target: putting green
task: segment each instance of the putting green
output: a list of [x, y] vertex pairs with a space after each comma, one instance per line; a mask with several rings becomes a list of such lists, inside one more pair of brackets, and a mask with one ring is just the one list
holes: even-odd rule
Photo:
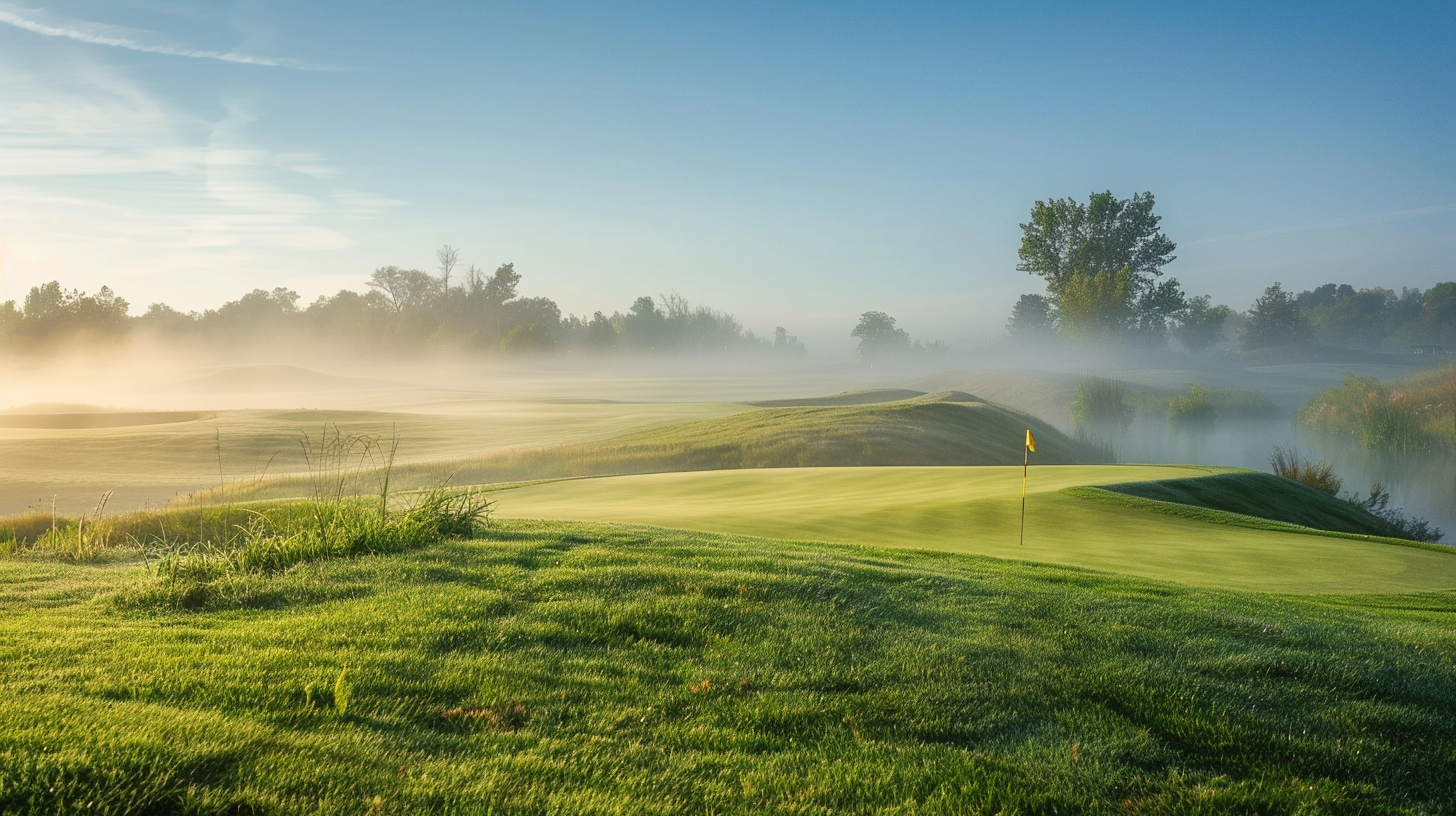
[[1057, 491], [1069, 486], [1186, 477], [1223, 471], [1199, 466], [1034, 466], [1027, 499], [1025, 545], [1018, 544], [1021, 468], [1004, 467], [936, 468], [813, 468], [693, 472], [574, 480], [516, 488], [500, 494], [500, 516], [635, 523], [778, 538], [931, 549], [1061, 564], [1201, 586], [1279, 593], [1396, 593], [1456, 589], [1456, 554], [1384, 543], [1253, 529], [1205, 522], [1067, 496]]

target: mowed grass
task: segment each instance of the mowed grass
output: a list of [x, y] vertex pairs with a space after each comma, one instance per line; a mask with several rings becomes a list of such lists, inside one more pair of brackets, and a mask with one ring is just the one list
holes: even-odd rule
[[[627, 404], [480, 400], [448, 404], [439, 410], [251, 410], [221, 411], [180, 421], [97, 428], [0, 428], [0, 516], [35, 509], [49, 512], [53, 501], [62, 513], [88, 512], [109, 491], [112, 511], [159, 505], [181, 496], [226, 485], [238, 489], [255, 487], [259, 479], [280, 479], [289, 489], [273, 495], [301, 496], [297, 487], [308, 472], [299, 441], [305, 433], [316, 438], [332, 426], [351, 434], [372, 434], [400, 440], [396, 467], [404, 488], [436, 487], [466, 462], [490, 451], [522, 446], [561, 445], [747, 410], [747, 406], [713, 403]], [[71, 414], [57, 414], [55, 424], [63, 424]]]
[[526, 486], [501, 493], [500, 514], [509, 517], [609, 521], [790, 539], [929, 549], [1068, 565], [1198, 586], [1282, 593], [1390, 593], [1456, 589], [1456, 553], [1395, 544], [1233, 525], [1078, 497], [1060, 491], [1072, 486], [1173, 479], [1227, 471], [1204, 467], [1124, 465], [1120, 466], [1033, 466], [1030, 471], [1024, 544], [1020, 543], [1021, 468], [824, 468], [664, 474], [576, 480]]
[[514, 521], [479, 539], [384, 556], [328, 561], [255, 577], [257, 604], [213, 612], [178, 613], [128, 602], [153, 579], [136, 564], [0, 559], [0, 811], [38, 813], [648, 813], [937, 814], [1452, 813], [1456, 792], [1456, 642], [1453, 595], [1327, 601], [1221, 592], [963, 555], [820, 545], [629, 527]]
[[[958, 392], [925, 393], [892, 389], [879, 389], [806, 400], [784, 400], [710, 419], [665, 424], [587, 442], [494, 449], [468, 459], [425, 461], [401, 464], [395, 473], [408, 484], [426, 484], [449, 476], [456, 483], [492, 483], [586, 476], [756, 468], [1009, 464], [1021, 461], [1026, 429], [1034, 431], [1042, 462], [1067, 464], [1111, 461], [1108, 451], [1070, 437], [1035, 417]], [[224, 492], [227, 497], [251, 500], [297, 496], [306, 486], [305, 478], [295, 475], [240, 484]], [[360, 473], [366, 482], [374, 474]]]
[[1033, 429], [1046, 462], [1068, 464], [1110, 461], [1108, 452], [1072, 438], [1037, 418], [960, 393], [925, 394], [896, 399], [901, 393], [869, 391], [791, 405], [776, 405], [709, 419], [663, 426], [594, 442], [563, 446], [502, 451], [462, 465], [456, 477], [462, 481], [503, 481], [597, 475], [730, 469], [916, 465], [1003, 465], [1021, 461], [1025, 430]]
[[1242, 471], [1196, 477], [1102, 485], [1105, 490], [1145, 499], [1250, 515], [1264, 519], [1334, 531], [1373, 536], [1394, 536], [1401, 532], [1384, 520], [1349, 502], [1294, 480], [1271, 474]]

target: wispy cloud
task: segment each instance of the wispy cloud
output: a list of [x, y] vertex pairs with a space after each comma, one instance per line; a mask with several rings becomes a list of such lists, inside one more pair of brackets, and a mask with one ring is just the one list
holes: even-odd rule
[[42, 20], [39, 12], [7, 5], [0, 5], [0, 23], [44, 36], [62, 38], [89, 44], [120, 48], [138, 52], [261, 66], [317, 70], [321, 68], [292, 59], [265, 57], [233, 52], [210, 51], [154, 41], [150, 33], [134, 29], [82, 20]]
[[1393, 222], [1456, 211], [1456, 202], [1437, 205], [1391, 211], [1310, 224], [1300, 224], [1212, 237], [1196, 240], [1188, 243], [1195, 245], [1251, 240], [1290, 234], [1341, 229], [1372, 224]]
[[[56, 277], [80, 288], [167, 280], [165, 298], [205, 298], [210, 287], [250, 286], [296, 264], [298, 252], [337, 253], [356, 247], [357, 221], [375, 218], [405, 203], [351, 188], [336, 180], [350, 175], [333, 166], [324, 154], [306, 149], [275, 150], [259, 142], [252, 105], [243, 99], [222, 98], [226, 115], [218, 120], [211, 109], [188, 111], [167, 100], [128, 75], [95, 60], [96, 55], [50, 54], [31, 59], [0, 53], [0, 57], [0, 169], [0, 251], [10, 255], [9, 284], [22, 288]], [[0, 290], [0, 301], [16, 294]]]

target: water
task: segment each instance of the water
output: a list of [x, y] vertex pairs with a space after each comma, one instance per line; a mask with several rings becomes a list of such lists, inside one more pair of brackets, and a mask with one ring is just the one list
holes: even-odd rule
[[1269, 472], [1269, 457], [1276, 446], [1297, 450], [1303, 457], [1331, 464], [1344, 484], [1342, 494], [1357, 493], [1367, 496], [1373, 483], [1381, 483], [1391, 494], [1391, 507], [1400, 507], [1407, 515], [1427, 519], [1447, 533], [1443, 541], [1456, 544], [1456, 456], [1446, 451], [1401, 453], [1367, 451], [1352, 440], [1306, 429], [1289, 419], [1247, 420], [1219, 420], [1205, 427], [1180, 427], [1163, 420], [1140, 415], [1125, 432], [1093, 435], [1115, 450], [1119, 462], [1173, 462], [1240, 467]]

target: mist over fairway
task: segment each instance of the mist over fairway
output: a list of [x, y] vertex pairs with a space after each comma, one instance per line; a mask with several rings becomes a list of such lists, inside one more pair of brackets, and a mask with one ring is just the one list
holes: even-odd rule
[[[398, 436], [400, 463], [421, 488], [461, 472], [472, 482], [518, 479], [511, 472], [493, 476], [491, 462], [532, 457], [532, 451], [595, 443], [633, 433], [754, 411], [753, 403], [833, 403], [835, 394], [884, 387], [910, 392], [961, 391], [1029, 413], [1066, 433], [1075, 433], [1068, 409], [1088, 372], [1127, 381], [1138, 408], [1131, 427], [1096, 438], [1123, 462], [1170, 462], [1265, 469], [1273, 446], [1295, 447], [1334, 464], [1353, 492], [1382, 481], [1402, 506], [1446, 529], [1456, 529], [1456, 459], [1445, 453], [1383, 455], [1298, 427], [1291, 413], [1319, 390], [1338, 383], [1345, 370], [1393, 379], [1420, 368], [1407, 358], [1391, 356], [1384, 362], [1244, 366], [1177, 355], [997, 354], [995, 367], [969, 354], [946, 361], [971, 365], [938, 371], [807, 362], [765, 366], [761, 361], [728, 359], [626, 360], [605, 368], [556, 359], [487, 366], [450, 358], [412, 362], [306, 360], [294, 363], [264, 362], [204, 365], [162, 356], [93, 361], [61, 360], [51, 369], [5, 363], [0, 424], [0, 513], [55, 506], [67, 513], [88, 511], [109, 490], [115, 511], [157, 504], [220, 485], [303, 474], [299, 437], [333, 422], [350, 431]], [[1273, 417], [1224, 415], [1209, 426], [1177, 427], [1166, 421], [1167, 399], [1199, 383], [1216, 395], [1265, 394], [1276, 411]], [[139, 424], [141, 415], [168, 418], [168, 424]], [[76, 412], [95, 416], [83, 429]], [[70, 408], [26, 408], [59, 402]]]

